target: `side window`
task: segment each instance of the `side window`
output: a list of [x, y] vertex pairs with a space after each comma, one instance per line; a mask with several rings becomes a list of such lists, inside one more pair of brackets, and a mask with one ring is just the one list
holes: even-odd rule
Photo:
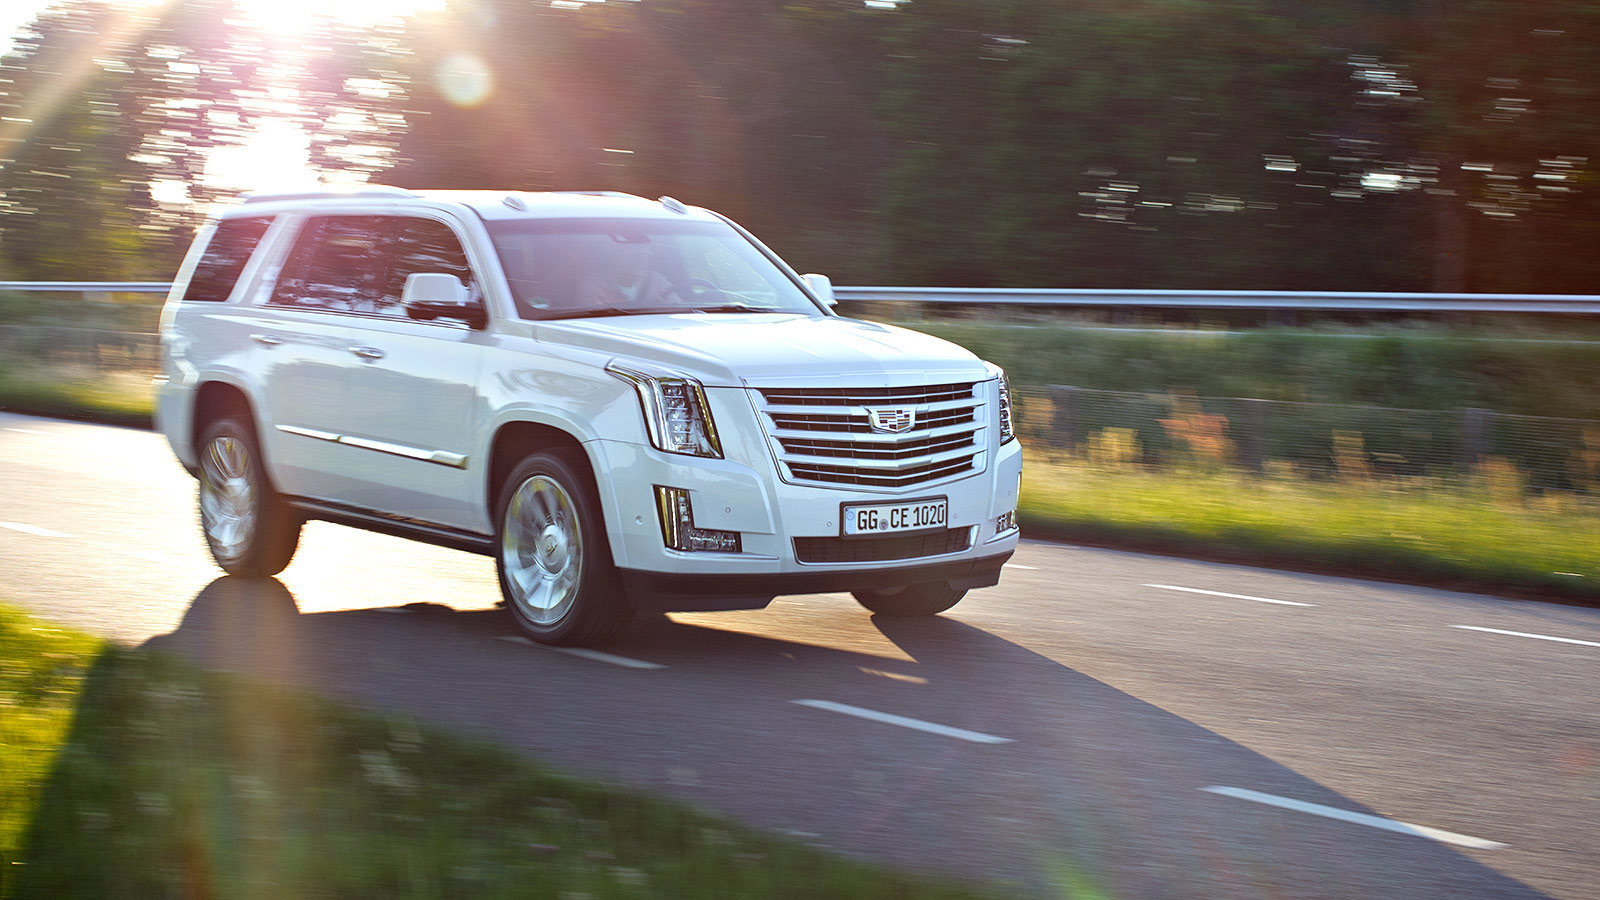
[[182, 301], [222, 302], [227, 299], [251, 255], [272, 221], [272, 217], [227, 218], [220, 222], [192, 274]]
[[407, 276], [416, 273], [444, 273], [455, 275], [468, 289], [468, 296], [477, 297], [479, 292], [460, 240], [448, 225], [433, 219], [406, 217], [392, 219], [393, 225], [389, 242], [388, 271], [382, 297], [383, 312], [404, 317], [401, 301]]
[[390, 216], [322, 216], [309, 219], [303, 226], [277, 280], [270, 304], [346, 312], [371, 313], [380, 311], [382, 304], [382, 287], [376, 251]]

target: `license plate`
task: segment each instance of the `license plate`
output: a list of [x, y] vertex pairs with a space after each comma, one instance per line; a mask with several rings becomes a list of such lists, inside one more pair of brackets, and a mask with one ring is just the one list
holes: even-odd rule
[[905, 503], [886, 503], [845, 506], [843, 510], [843, 533], [847, 536], [912, 532], [947, 527], [947, 498], [939, 498]]

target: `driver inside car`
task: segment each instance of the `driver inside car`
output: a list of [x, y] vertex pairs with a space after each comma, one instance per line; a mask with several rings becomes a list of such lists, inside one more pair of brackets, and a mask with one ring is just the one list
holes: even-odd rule
[[611, 248], [602, 266], [585, 276], [579, 286], [580, 301], [584, 306], [597, 308], [672, 305], [685, 305], [685, 301], [669, 279], [658, 268], [656, 247], [647, 241], [618, 241]]

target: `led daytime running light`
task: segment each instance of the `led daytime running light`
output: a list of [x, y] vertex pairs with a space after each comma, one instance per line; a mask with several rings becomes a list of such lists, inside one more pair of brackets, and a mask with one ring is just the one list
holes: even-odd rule
[[1015, 439], [1012, 417], [1008, 380], [1003, 372], [999, 375], [998, 383], [1000, 435], [1002, 444], [1006, 443]]

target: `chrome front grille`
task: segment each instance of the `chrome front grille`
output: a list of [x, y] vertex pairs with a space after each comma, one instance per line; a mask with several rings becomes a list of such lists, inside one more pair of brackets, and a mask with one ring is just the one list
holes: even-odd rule
[[[767, 388], [756, 391], [764, 425], [788, 480], [831, 485], [892, 489], [917, 486], [983, 469], [985, 415], [978, 382], [957, 383], [887, 388]], [[899, 434], [873, 428], [872, 411], [912, 410], [912, 426]]]

